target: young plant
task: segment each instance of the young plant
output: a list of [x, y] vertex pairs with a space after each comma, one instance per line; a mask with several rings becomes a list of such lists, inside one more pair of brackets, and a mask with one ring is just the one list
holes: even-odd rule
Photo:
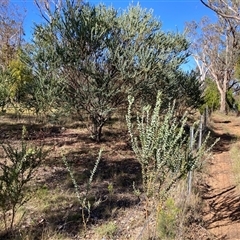
[[136, 122], [133, 123], [132, 111], [131, 108], [135, 98], [129, 97], [129, 103], [128, 112], [126, 118], [127, 124], [131, 139], [132, 147], [137, 159], [141, 165], [142, 173], [143, 192], [146, 197], [146, 209], [151, 208], [151, 215], [147, 209], [146, 214], [146, 223], [140, 235], [142, 235], [146, 225], [148, 237], [152, 234], [148, 223], [151, 216], [156, 217], [156, 224], [155, 236], [157, 231], [162, 238], [166, 236], [172, 238], [175, 233], [166, 228], [168, 225], [175, 226], [175, 220], [173, 217], [176, 211], [165, 213], [163, 210], [164, 203], [168, 196], [174, 185], [178, 184], [188, 173], [201, 166], [204, 157], [209, 157], [208, 153], [214, 144], [208, 148], [206, 146], [209, 134], [203, 143], [194, 151], [191, 146], [197, 145], [198, 132], [194, 134], [190, 147], [189, 138], [184, 129], [187, 122], [187, 117], [186, 113], [180, 120], [175, 116], [175, 111], [174, 104], [168, 107], [167, 112], [161, 112], [161, 95], [160, 91], [157, 95], [155, 107], [152, 110], [150, 106], [143, 107], [140, 115], [137, 115]]
[[[87, 228], [87, 224], [89, 220], [91, 211], [91, 204], [89, 200], [88, 201], [89, 194], [90, 188], [91, 190], [91, 185], [99, 163], [100, 162], [102, 150], [100, 150], [99, 154], [94, 166], [87, 184], [86, 190], [83, 196], [80, 193], [79, 187], [74, 176], [73, 172], [70, 168], [65, 156], [63, 156], [63, 161], [70, 175], [72, 182], [74, 186], [76, 195], [78, 200], [81, 207], [81, 210], [82, 220], [84, 227], [85, 232]], [[87, 210], [87, 214], [85, 213]]]
[[[204, 154], [212, 148], [206, 149], [206, 140], [198, 150], [192, 151], [189, 146], [189, 138], [186, 134], [185, 129], [187, 118], [186, 114], [179, 120], [175, 117], [174, 106], [170, 106], [164, 115], [160, 113], [161, 107], [161, 94], [159, 91], [157, 97], [155, 106], [152, 111], [150, 105], [143, 108], [140, 116], [137, 116], [136, 127], [132, 120], [131, 108], [135, 98], [129, 97], [129, 102], [128, 113], [126, 117], [127, 124], [131, 139], [132, 147], [137, 159], [141, 165], [142, 171], [143, 190], [147, 197], [154, 196], [158, 198], [165, 195], [172, 187], [177, 182], [187, 174], [191, 170], [197, 167]], [[192, 142], [196, 142], [197, 135], [196, 133]]]
[[26, 128], [23, 126], [22, 133], [21, 145], [20, 149], [12, 147], [9, 143], [5, 144], [1, 144], [5, 154], [3, 162], [0, 162], [0, 207], [4, 224], [5, 231], [12, 230], [14, 225], [14, 221], [16, 216], [17, 209], [29, 200], [29, 189], [27, 185], [32, 178], [34, 173], [36, 169], [41, 163], [46, 156], [48, 152], [44, 152], [42, 146], [39, 147], [35, 146], [30, 146], [25, 139], [26, 133]]
[[159, 235], [160, 239], [175, 239], [176, 235], [176, 230], [178, 222], [178, 217], [180, 209], [177, 207], [173, 198], [168, 198], [165, 203], [163, 208], [156, 214], [158, 214], [157, 219], [157, 234]]

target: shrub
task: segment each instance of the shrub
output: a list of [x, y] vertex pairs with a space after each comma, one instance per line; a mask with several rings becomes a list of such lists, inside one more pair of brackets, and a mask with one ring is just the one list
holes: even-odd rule
[[129, 104], [128, 113], [126, 118], [129, 131], [131, 138], [132, 147], [137, 159], [141, 165], [142, 171], [143, 191], [149, 196], [156, 192], [160, 197], [160, 193], [164, 194], [169, 191], [172, 185], [183, 177], [192, 169], [196, 167], [199, 159], [203, 153], [201, 148], [197, 154], [193, 154], [187, 143], [188, 139], [185, 133], [184, 128], [188, 117], [185, 114], [179, 122], [174, 116], [174, 105], [169, 107], [167, 113], [163, 116], [160, 115], [161, 101], [161, 94], [158, 93], [156, 104], [152, 112], [150, 106], [146, 106], [142, 110], [141, 116], [137, 116], [136, 130], [137, 132], [134, 136], [134, 126], [131, 121], [132, 118], [131, 113], [131, 109], [134, 99], [129, 98]]
[[[6, 155], [3, 162], [0, 162], [0, 207], [4, 224], [5, 231], [12, 230], [13, 228], [15, 218], [17, 209], [29, 200], [30, 197], [29, 192], [30, 191], [27, 185], [32, 178], [35, 170], [40, 165], [42, 161], [46, 156], [47, 152], [43, 152], [43, 147], [30, 146], [25, 139], [26, 134], [26, 130], [23, 126], [21, 144], [21, 149], [15, 148], [8, 143], [6, 144], [2, 144], [2, 147]], [[10, 212], [10, 221], [9, 218], [9, 210]]]
[[206, 107], [208, 106], [209, 110], [212, 112], [216, 110], [220, 107], [220, 96], [216, 83], [212, 80], [210, 79], [206, 79], [206, 87], [204, 93], [204, 101], [205, 103], [200, 107], [200, 111], [203, 112]]
[[[138, 161], [141, 165], [142, 173], [143, 192], [146, 197], [147, 206], [152, 206], [151, 208], [152, 216], [158, 217], [157, 214], [159, 209], [161, 210], [165, 200], [166, 200], [171, 189], [183, 179], [187, 176], [188, 173], [201, 166], [205, 158], [209, 156], [208, 152], [212, 149], [212, 147], [216, 142], [211, 146], [207, 148], [206, 146], [209, 134], [197, 150], [193, 150], [191, 146], [195, 145], [198, 132], [194, 135], [190, 147], [190, 140], [184, 131], [187, 120], [187, 115], [185, 114], [180, 120], [175, 117], [174, 103], [170, 106], [165, 114], [161, 114], [161, 93], [159, 92], [157, 96], [155, 107], [152, 110], [150, 106], [143, 107], [141, 113], [137, 115], [136, 122], [134, 125], [131, 108], [135, 98], [129, 97], [129, 103], [128, 112], [126, 118], [128, 128], [131, 138], [132, 148]], [[172, 214], [170, 214], [165, 220], [173, 223]], [[169, 235], [168, 230], [166, 228], [162, 234]], [[168, 224], [162, 223], [161, 227]], [[162, 215], [167, 213], [160, 211]], [[148, 212], [145, 216], [150, 216]], [[160, 217], [163, 219], [167, 216]]]

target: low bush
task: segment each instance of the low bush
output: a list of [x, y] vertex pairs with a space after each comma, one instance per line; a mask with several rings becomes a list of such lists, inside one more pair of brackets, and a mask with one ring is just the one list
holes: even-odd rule
[[26, 134], [26, 128], [23, 126], [21, 144], [20, 148], [14, 147], [9, 143], [1, 144], [5, 154], [4, 159], [0, 164], [0, 203], [1, 217], [3, 220], [5, 233], [13, 230], [17, 209], [25, 203], [30, 199], [30, 189], [28, 185], [33, 176], [35, 171], [39, 166], [48, 153], [43, 150], [43, 146], [38, 147], [36, 146], [32, 146], [25, 140]]

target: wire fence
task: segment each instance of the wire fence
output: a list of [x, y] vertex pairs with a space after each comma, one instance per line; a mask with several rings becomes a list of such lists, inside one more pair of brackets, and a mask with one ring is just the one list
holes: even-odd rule
[[[204, 133], [206, 132], [207, 124], [209, 116], [207, 107], [204, 112], [200, 117], [199, 126], [198, 124], [198, 129], [195, 130], [199, 132], [198, 137], [198, 142], [197, 146], [195, 146], [194, 131], [195, 131], [194, 126], [190, 126], [190, 150], [192, 151], [196, 150], [194, 148], [200, 149], [199, 148], [201, 147], [203, 140]], [[195, 171], [191, 170], [190, 170], [188, 174], [187, 181], [187, 189], [188, 195], [191, 195], [192, 190], [193, 172]]]

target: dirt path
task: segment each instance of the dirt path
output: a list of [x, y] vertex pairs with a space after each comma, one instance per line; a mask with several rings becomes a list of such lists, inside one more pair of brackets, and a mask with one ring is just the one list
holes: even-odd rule
[[209, 166], [209, 174], [207, 180], [207, 190], [204, 199], [207, 207], [205, 213], [204, 220], [205, 220], [207, 229], [215, 236], [211, 239], [226, 239], [235, 240], [240, 239], [240, 190], [235, 186], [234, 180], [232, 162], [229, 151], [232, 145], [238, 141], [240, 136], [240, 119], [232, 116], [224, 118], [217, 115], [213, 116], [211, 124], [215, 133], [221, 137], [221, 139], [215, 149], [213, 158], [211, 160]]

